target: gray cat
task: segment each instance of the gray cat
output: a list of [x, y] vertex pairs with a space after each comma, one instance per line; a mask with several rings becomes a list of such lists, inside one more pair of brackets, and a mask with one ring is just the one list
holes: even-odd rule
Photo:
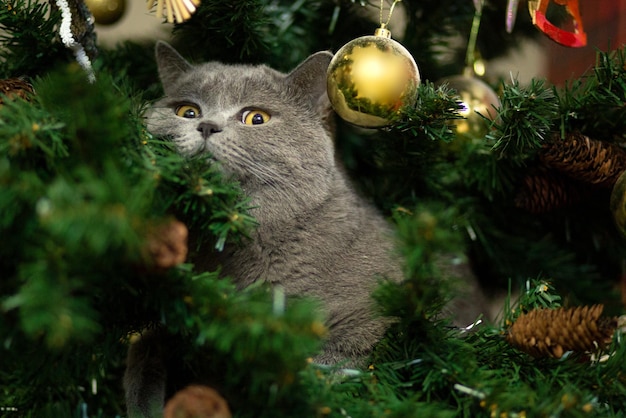
[[[327, 52], [313, 54], [289, 74], [283, 74], [264, 66], [226, 65], [214, 62], [193, 66], [168, 45], [160, 42], [155, 49], [158, 69], [166, 97], [155, 104], [148, 118], [148, 128], [154, 135], [171, 137], [178, 151], [185, 156], [205, 154], [219, 164], [224, 173], [237, 180], [255, 208], [250, 212], [259, 222], [249, 241], [226, 249], [219, 260], [224, 274], [230, 277], [240, 289], [260, 280], [282, 286], [288, 295], [305, 295], [321, 300], [329, 333], [322, 352], [314, 360], [324, 364], [357, 364], [369, 354], [386, 329], [387, 321], [376, 316], [370, 294], [381, 277], [396, 280], [401, 278], [401, 265], [394, 255], [392, 234], [386, 222], [371, 205], [355, 192], [335, 156], [333, 140], [328, 128], [331, 111], [326, 92], [326, 70], [333, 55]], [[148, 410], [156, 404], [163, 406], [164, 371], [160, 370], [158, 357], [147, 353], [160, 349], [145, 341], [131, 346], [125, 381], [130, 416], [151, 416]], [[215, 260], [213, 255], [192, 260], [199, 269], [211, 268]]]

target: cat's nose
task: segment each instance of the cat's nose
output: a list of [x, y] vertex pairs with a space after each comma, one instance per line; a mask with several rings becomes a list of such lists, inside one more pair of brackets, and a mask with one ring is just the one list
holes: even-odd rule
[[197, 130], [202, 133], [203, 138], [206, 139], [212, 134], [215, 133], [223, 131], [222, 130], [219, 125], [213, 122], [202, 122], [198, 125]]

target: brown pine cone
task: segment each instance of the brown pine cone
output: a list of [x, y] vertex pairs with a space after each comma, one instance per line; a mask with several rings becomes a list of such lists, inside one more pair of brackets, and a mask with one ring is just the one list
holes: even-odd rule
[[30, 96], [35, 93], [32, 85], [22, 78], [11, 78], [0, 80], [0, 107], [7, 98], [12, 99], [18, 97], [25, 100], [29, 100]]
[[231, 418], [232, 416], [227, 403], [216, 391], [209, 387], [198, 385], [191, 385], [176, 393], [167, 403], [164, 410], [164, 418]]
[[562, 175], [553, 170], [541, 169], [527, 175], [520, 186], [515, 201], [516, 207], [524, 209], [534, 214], [543, 213], [562, 208], [576, 203], [582, 200], [589, 192], [585, 185], [570, 178]]
[[584, 182], [602, 187], [612, 187], [621, 173], [626, 169], [626, 150], [620, 146], [610, 142], [595, 140], [579, 133], [571, 133], [561, 140], [557, 135], [550, 144], [546, 145], [540, 155], [540, 159], [546, 166], [556, 169], [573, 178]]
[[508, 342], [515, 347], [535, 357], [551, 357], [560, 358], [566, 351], [584, 352], [602, 348], [611, 341], [612, 336], [617, 326], [617, 318], [601, 318], [603, 305], [588, 306], [571, 308], [545, 309], [536, 309], [520, 316], [509, 329], [506, 337]]
[[145, 250], [148, 257], [151, 261], [152, 266], [158, 269], [168, 269], [184, 262], [187, 256], [188, 249], [187, 245], [188, 233], [187, 227], [182, 222], [172, 219], [164, 223], [155, 225], [149, 230]]

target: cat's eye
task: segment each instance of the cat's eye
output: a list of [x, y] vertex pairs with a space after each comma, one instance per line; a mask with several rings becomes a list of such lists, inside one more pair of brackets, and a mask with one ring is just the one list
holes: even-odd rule
[[186, 118], [190, 118], [191, 119], [200, 117], [200, 110], [197, 106], [191, 105], [179, 105], [175, 110], [176, 115], [180, 117]]
[[242, 122], [247, 125], [257, 125], [265, 123], [270, 120], [270, 116], [267, 112], [257, 109], [253, 109], [251, 110], [247, 110], [243, 112], [242, 117]]

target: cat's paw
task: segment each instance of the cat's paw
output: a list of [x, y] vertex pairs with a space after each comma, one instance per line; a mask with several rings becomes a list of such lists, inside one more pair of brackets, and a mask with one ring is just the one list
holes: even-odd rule
[[206, 386], [196, 385], [191, 385], [177, 392], [167, 403], [164, 410], [164, 418], [231, 418], [232, 416], [227, 403], [215, 390]]

